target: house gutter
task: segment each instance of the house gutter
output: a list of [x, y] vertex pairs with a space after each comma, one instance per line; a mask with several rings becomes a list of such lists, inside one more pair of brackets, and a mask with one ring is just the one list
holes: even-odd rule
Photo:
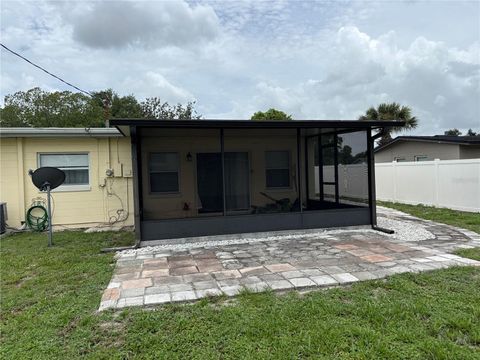
[[35, 137], [52, 137], [56, 138], [61, 137], [87, 137], [102, 138], [109, 137], [122, 137], [122, 134], [115, 128], [56, 128], [52, 127], [44, 128], [35, 128], [26, 127], [22, 128], [0, 128], [0, 138], [12, 138]]

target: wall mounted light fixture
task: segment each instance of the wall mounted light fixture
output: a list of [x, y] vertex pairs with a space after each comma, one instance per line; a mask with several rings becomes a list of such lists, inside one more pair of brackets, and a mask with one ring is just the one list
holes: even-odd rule
[[186, 160], [189, 162], [193, 161], [192, 160], [192, 155], [189, 151], [186, 156]]

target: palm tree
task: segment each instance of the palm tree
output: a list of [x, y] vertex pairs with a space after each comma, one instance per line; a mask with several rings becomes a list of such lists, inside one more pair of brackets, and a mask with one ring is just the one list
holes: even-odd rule
[[372, 120], [392, 121], [396, 120], [405, 121], [405, 126], [401, 127], [396, 127], [386, 128], [383, 135], [379, 141], [379, 146], [392, 140], [391, 135], [393, 133], [416, 128], [418, 124], [418, 119], [414, 116], [412, 116], [412, 110], [407, 106], [402, 106], [399, 104], [394, 102], [392, 103], [380, 103], [377, 108], [371, 107], [366, 111], [365, 115], [359, 117], [359, 121]]

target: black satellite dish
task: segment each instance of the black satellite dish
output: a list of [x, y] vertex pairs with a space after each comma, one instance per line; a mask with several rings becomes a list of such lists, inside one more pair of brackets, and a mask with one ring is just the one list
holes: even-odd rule
[[31, 174], [34, 185], [41, 191], [47, 191], [49, 186], [49, 190], [53, 190], [62, 184], [65, 180], [65, 173], [61, 170], [57, 168], [53, 167], [41, 167], [36, 170]]
[[51, 196], [50, 191], [56, 188], [62, 184], [65, 180], [66, 175], [63, 171], [57, 168], [53, 167], [41, 167], [32, 172], [28, 171], [32, 178], [34, 185], [41, 191], [47, 191], [48, 211], [48, 218], [49, 240], [49, 246], [53, 245], [52, 244], [52, 230], [51, 207]]

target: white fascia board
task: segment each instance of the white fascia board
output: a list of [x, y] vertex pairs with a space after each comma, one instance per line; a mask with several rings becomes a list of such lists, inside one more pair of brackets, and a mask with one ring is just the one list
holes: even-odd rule
[[20, 128], [0, 128], [0, 137], [5, 138], [30, 137], [106, 137], [120, 137], [123, 135], [115, 128], [56, 128], [52, 127], [48, 128], [38, 128], [22, 127]]

